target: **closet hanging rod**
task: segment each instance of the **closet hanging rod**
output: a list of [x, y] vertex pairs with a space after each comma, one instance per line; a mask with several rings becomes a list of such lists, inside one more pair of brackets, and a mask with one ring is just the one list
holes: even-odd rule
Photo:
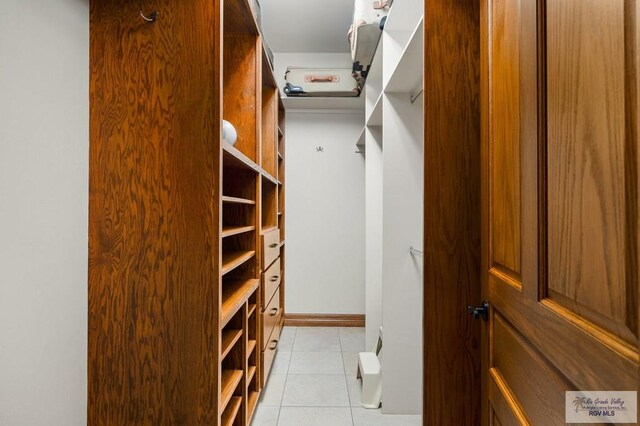
[[423, 94], [424, 89], [421, 89], [415, 96], [411, 95], [410, 98], [410, 102], [411, 104], [415, 103], [420, 96], [422, 94]]
[[412, 246], [410, 246], [409, 249], [409, 251], [411, 255], [415, 255], [422, 256], [423, 254], [423, 252], [422, 251], [417, 249]]

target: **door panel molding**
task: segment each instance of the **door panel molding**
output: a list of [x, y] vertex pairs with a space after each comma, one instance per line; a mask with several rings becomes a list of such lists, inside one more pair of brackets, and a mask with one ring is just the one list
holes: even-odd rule
[[524, 412], [499, 371], [492, 367], [489, 371], [489, 398], [494, 415], [497, 415], [500, 424], [518, 426], [529, 426], [530, 424]]
[[[557, 314], [542, 303], [524, 298], [517, 292], [490, 276], [489, 281], [489, 297], [493, 309], [498, 311], [536, 347], [561, 371], [565, 373], [577, 389], [616, 389], [625, 387], [634, 390], [637, 386], [637, 355], [632, 359], [618, 356], [610, 347]], [[580, 358], [580, 354], [589, 354], [589, 363]], [[571, 340], [566, 338], [571, 335]]]

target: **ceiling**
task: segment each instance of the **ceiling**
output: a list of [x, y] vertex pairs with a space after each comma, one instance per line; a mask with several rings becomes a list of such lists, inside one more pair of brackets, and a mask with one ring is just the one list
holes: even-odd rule
[[268, 44], [274, 52], [349, 52], [349, 47], [347, 41], [347, 32], [352, 20], [354, 0], [260, 0], [262, 17], [263, 33]]

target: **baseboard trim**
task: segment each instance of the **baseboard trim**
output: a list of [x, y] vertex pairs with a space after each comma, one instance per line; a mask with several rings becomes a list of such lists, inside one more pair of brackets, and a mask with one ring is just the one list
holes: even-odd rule
[[285, 326], [308, 327], [365, 327], [365, 314], [285, 314]]

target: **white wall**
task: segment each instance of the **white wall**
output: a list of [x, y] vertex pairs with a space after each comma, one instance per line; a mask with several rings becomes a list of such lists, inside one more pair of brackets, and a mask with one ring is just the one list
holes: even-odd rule
[[26, 425], [86, 425], [87, 315], [88, 111], [89, 18], [88, 0], [1, 0], [0, 5], [0, 424], [13, 426]]
[[[355, 154], [355, 143], [362, 129], [363, 123], [363, 114], [346, 114], [289, 112], [287, 116], [286, 167], [286, 253], [287, 271], [286, 310], [290, 313], [324, 313], [363, 314], [365, 310], [365, 242], [364, 160], [361, 154]], [[315, 151], [318, 146], [324, 147], [323, 153]]]

